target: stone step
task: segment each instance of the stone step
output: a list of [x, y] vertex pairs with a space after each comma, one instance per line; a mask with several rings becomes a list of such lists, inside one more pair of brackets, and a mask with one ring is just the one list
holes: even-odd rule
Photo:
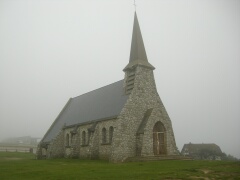
[[154, 161], [169, 160], [194, 160], [190, 157], [177, 155], [160, 155], [158, 156], [144, 156], [134, 157], [130, 157], [125, 160], [125, 162], [135, 162], [142, 161], [140, 162], [147, 161]]

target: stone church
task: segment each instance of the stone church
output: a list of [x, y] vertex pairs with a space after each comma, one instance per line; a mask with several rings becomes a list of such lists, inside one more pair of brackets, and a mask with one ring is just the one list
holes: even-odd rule
[[107, 159], [113, 162], [123, 162], [132, 157], [157, 156], [164, 155], [162, 156], [177, 155], [177, 150], [171, 121], [163, 104], [158, 94], [155, 83], [153, 71], [155, 68], [148, 61], [142, 37], [136, 12], [135, 13], [129, 62], [123, 70], [125, 74], [124, 79], [111, 84], [73, 98], [70, 98], [64, 107], [46, 133], [38, 146], [37, 155], [38, 159], [46, 158], [69, 157], [76, 158], [103, 159]]

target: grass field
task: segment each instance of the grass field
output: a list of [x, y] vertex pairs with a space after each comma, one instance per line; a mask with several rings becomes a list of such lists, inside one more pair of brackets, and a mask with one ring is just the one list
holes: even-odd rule
[[180, 160], [169, 160], [153, 162], [134, 162], [115, 164], [110, 163], [106, 161], [96, 160], [63, 159], [45, 160], [36, 160], [33, 154], [26, 153], [0, 152], [0, 180], [23, 179], [55, 179], [53, 180], [68, 179], [110, 179], [114, 180], [119, 179], [125, 180], [130, 179], [139, 180], [137, 179], [150, 180], [175, 179], [203, 179], [207, 180], [228, 179], [240, 179], [240, 162], [209, 161], [196, 161], [190, 160], [186, 161]]

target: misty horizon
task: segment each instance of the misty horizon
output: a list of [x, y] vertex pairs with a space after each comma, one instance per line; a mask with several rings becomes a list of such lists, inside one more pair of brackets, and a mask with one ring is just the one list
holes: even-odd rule
[[[69, 99], [110, 84], [124, 78], [123, 69], [129, 61], [134, 11], [133, 2], [128, 0], [118, 1], [105, 0], [101, 1], [71, 0], [53, 1], [27, 0], [11, 1], [3, 0], [0, 3], [0, 45], [1, 49], [0, 58], [0, 81], [1, 85], [0, 94], [0, 140], [10, 137], [28, 136], [37, 137], [43, 137]], [[184, 0], [156, 1], [148, 1], [138, 0], [137, 5], [138, 18], [148, 59], [155, 68], [154, 75], [159, 95], [171, 119], [177, 146], [180, 151], [186, 143], [214, 143], [220, 146], [221, 150], [240, 159], [240, 50], [240, 1], [235, 0], [191, 1]]]

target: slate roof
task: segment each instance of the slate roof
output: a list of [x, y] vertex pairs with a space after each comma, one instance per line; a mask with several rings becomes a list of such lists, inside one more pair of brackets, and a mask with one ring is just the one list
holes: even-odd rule
[[88, 122], [101, 120], [118, 116], [121, 111], [128, 98], [128, 96], [124, 94], [123, 84], [123, 80], [111, 84], [103, 87], [92, 91], [82, 95], [70, 99], [58, 116], [43, 138], [42, 142], [48, 142], [55, 138], [60, 131], [63, 126], [71, 126]]

